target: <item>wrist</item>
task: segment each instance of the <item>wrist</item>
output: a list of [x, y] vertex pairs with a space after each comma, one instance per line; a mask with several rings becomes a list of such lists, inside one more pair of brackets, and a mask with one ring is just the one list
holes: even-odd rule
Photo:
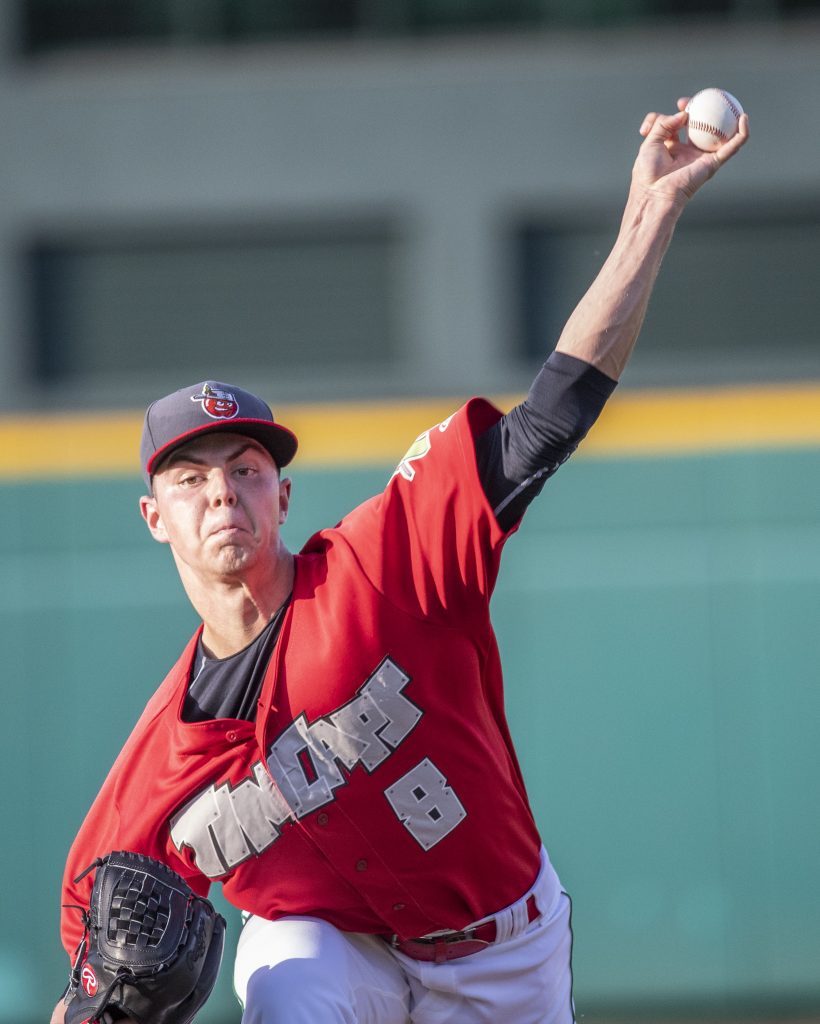
[[638, 180], [633, 179], [630, 184], [626, 207], [627, 211], [632, 210], [644, 216], [676, 222], [687, 205], [690, 197], [678, 190], [664, 190], [656, 185], [647, 184]]
[[661, 253], [666, 249], [674, 233], [677, 222], [686, 204], [685, 199], [680, 200], [668, 194], [656, 192], [642, 184], [634, 183], [630, 188], [620, 227], [619, 240], [628, 243], [636, 252], [648, 257], [659, 249]]

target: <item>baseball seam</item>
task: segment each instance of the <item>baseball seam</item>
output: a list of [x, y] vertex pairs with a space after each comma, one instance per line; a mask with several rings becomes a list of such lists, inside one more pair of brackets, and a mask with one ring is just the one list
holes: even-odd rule
[[689, 121], [689, 128], [692, 129], [706, 132], [715, 135], [721, 139], [725, 140], [729, 137], [717, 127], [706, 122], [696, 120], [696, 121]]
[[736, 118], [739, 119], [741, 115], [738, 109], [732, 101], [728, 94], [721, 90], [721, 95], [726, 103], [732, 111]]

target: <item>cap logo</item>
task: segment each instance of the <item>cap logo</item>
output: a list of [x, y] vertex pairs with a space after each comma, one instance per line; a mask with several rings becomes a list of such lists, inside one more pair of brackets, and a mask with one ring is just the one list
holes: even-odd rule
[[234, 395], [229, 392], [214, 388], [210, 383], [204, 383], [201, 393], [191, 396], [191, 401], [200, 402], [205, 413], [213, 419], [232, 419], [238, 415], [239, 407]]

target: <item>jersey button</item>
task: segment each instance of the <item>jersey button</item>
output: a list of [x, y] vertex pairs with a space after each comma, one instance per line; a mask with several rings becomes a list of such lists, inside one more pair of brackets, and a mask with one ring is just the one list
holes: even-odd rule
[[324, 826], [328, 825], [329, 817], [327, 813], [321, 812], [317, 817], [317, 825]]
[[393, 910], [396, 911], [401, 911], [405, 909], [406, 909], [406, 904], [400, 902], [393, 905]]
[[235, 742], [237, 738], [237, 733], [232, 730], [228, 730], [225, 735], [226, 740], [231, 743]]
[[357, 861], [355, 866], [357, 871], [362, 872], [366, 870], [368, 866], [368, 863], [366, 859], [362, 858]]

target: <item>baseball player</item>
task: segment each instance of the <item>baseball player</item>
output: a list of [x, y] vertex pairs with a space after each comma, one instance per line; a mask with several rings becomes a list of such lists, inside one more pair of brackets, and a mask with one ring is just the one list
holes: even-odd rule
[[[141, 452], [148, 493], [140, 504], [152, 538], [169, 546], [185, 590], [203, 622], [149, 703], [98, 795], [69, 853], [63, 892], [62, 939], [70, 957], [80, 942], [91, 879], [75, 880], [89, 863], [111, 850], [131, 850], [167, 863], [201, 897], [218, 881], [227, 899], [245, 912], [233, 974], [245, 1024], [433, 1024], [514, 1021], [518, 1024], [568, 1024], [573, 1021], [570, 905], [536, 828], [504, 716], [501, 668], [488, 610], [504, 544], [551, 473], [574, 451], [609, 397], [638, 336], [654, 281], [679, 215], [694, 192], [747, 141], [748, 123], [716, 153], [702, 153], [678, 138], [687, 116], [681, 100], [676, 115], [647, 114], [620, 233], [611, 254], [522, 402], [505, 416], [484, 399], [474, 399], [417, 438], [383, 491], [292, 554], [280, 536], [291, 498], [291, 481], [281, 473], [294, 456], [298, 441], [257, 397], [229, 383], [201, 382], [157, 400], [146, 413]], [[61, 999], [51, 1021], [65, 1018]]]

